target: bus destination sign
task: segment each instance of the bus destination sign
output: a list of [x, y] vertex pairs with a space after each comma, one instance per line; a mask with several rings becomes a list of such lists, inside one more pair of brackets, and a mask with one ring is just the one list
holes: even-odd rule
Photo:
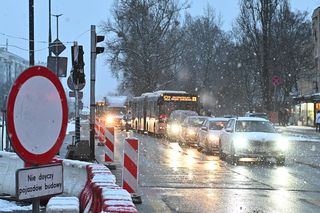
[[197, 96], [185, 96], [169, 95], [164, 95], [163, 98], [164, 101], [174, 101], [189, 102], [197, 102]]

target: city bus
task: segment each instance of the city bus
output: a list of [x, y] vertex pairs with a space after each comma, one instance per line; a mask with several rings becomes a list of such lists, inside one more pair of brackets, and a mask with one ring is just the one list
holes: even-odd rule
[[132, 128], [138, 131], [152, 133], [156, 135], [163, 135], [166, 133], [167, 121], [172, 111], [177, 110], [191, 110], [199, 113], [199, 96], [190, 94], [184, 91], [166, 91], [162, 90], [151, 93], [145, 93], [138, 97], [134, 97], [129, 101], [129, 105], [131, 110], [132, 122]]

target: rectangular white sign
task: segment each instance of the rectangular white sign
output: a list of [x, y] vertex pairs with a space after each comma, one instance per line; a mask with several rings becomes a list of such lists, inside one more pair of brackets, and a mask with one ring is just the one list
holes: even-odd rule
[[18, 200], [22, 200], [41, 197], [50, 195], [54, 195], [63, 193], [63, 166], [60, 164], [56, 165], [51, 165], [21, 169], [17, 170], [16, 175], [16, 197]]

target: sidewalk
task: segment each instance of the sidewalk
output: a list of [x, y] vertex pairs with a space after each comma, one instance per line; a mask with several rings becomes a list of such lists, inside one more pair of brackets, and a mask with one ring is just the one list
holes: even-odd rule
[[285, 135], [290, 137], [290, 139], [295, 141], [312, 142], [320, 142], [320, 133], [316, 131], [315, 127], [299, 126], [285, 126], [287, 127], [280, 126], [276, 126], [276, 129], [280, 130], [281, 133]]

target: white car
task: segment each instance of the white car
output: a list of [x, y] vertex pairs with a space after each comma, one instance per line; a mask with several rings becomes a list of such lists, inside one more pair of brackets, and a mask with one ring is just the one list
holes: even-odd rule
[[222, 130], [226, 124], [230, 119], [231, 118], [218, 117], [214, 117], [216, 118], [208, 118], [203, 124], [198, 133], [198, 147], [208, 153], [212, 153], [219, 150], [219, 143], [220, 135]]
[[285, 164], [285, 153], [288, 147], [288, 142], [286, 138], [278, 133], [274, 127], [271, 122], [263, 118], [253, 117], [240, 117], [230, 119], [226, 126], [222, 131], [220, 138], [219, 147], [219, 155], [222, 160], [226, 158], [226, 156], [230, 156], [233, 163], [237, 163], [245, 158], [265, 159], [274, 158], [279, 166]]

